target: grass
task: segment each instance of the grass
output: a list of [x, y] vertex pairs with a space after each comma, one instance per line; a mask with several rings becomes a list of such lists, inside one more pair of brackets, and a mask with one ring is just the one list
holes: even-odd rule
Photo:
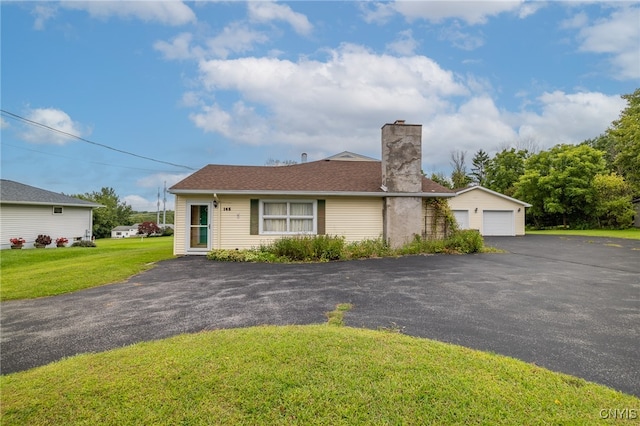
[[631, 239], [636, 239], [640, 240], [640, 228], [628, 228], [630, 229], [618, 230], [603, 229], [583, 230], [566, 230], [562, 229], [544, 230], [526, 230], [526, 234], [535, 235], [557, 235], [576, 236], [601, 237]]
[[77, 356], [27, 371], [0, 377], [1, 396], [0, 421], [3, 425], [130, 425], [289, 424], [312, 425], [405, 424], [471, 424], [502, 425], [525, 424], [595, 424], [601, 422], [602, 410], [627, 409], [627, 418], [616, 419], [625, 425], [640, 406], [640, 399], [573, 377], [556, 373], [514, 359], [396, 333], [319, 325], [310, 326], [269, 326], [205, 332], [138, 344], [103, 353]]
[[156, 238], [109, 239], [97, 240], [95, 248], [72, 247], [44, 249], [3, 250], [0, 254], [0, 269], [2, 277], [2, 285], [0, 289], [0, 301], [22, 299], [56, 295], [105, 284], [118, 282], [152, 267], [153, 263], [165, 259], [172, 258], [172, 237], [160, 237]]

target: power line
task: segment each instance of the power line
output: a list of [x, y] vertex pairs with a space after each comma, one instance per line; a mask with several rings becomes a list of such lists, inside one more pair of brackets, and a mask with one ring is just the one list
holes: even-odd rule
[[[139, 168], [107, 163], [93, 161], [89, 161], [82, 159], [83, 162], [91, 164], [102, 165], [112, 167], [144, 171], [148, 172], [163, 173], [173, 173], [168, 170], [159, 170]], [[43, 151], [23, 147], [3, 142], [2, 145], [4, 147], [10, 147], [37, 153], [54, 157], [70, 159], [76, 161], [80, 161], [79, 159], [74, 157], [61, 155]]]
[[165, 164], [190, 170], [196, 170], [188, 166], [173, 163], [155, 159], [119, 149], [103, 144], [91, 141], [76, 135], [63, 131], [29, 119], [2, 109], [0, 109], [1, 113], [11, 118], [22, 121], [28, 124], [46, 129], [81, 141], [90, 144], [102, 147], [114, 151], [139, 158], [159, 163]]

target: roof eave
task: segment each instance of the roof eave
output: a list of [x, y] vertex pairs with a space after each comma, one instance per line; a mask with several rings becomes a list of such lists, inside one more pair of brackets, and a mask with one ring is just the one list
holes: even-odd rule
[[289, 191], [267, 190], [221, 190], [209, 189], [205, 190], [189, 189], [169, 189], [169, 192], [176, 195], [267, 195], [290, 196], [344, 196], [367, 197], [409, 197], [432, 198], [454, 197], [457, 193], [421, 192], [417, 193], [395, 192], [385, 192], [381, 191], [377, 192], [369, 191]]
[[91, 204], [72, 203], [58, 202], [42, 202], [28, 201], [6, 200], [0, 200], [0, 204], [30, 205], [47, 206], [54, 206], [73, 207], [96, 208], [105, 207], [104, 205], [91, 203]]

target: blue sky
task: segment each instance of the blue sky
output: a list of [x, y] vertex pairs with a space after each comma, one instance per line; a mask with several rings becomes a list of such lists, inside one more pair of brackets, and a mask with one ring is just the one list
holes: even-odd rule
[[[92, 192], [108, 186], [136, 210], [155, 210], [158, 187], [169, 186], [207, 164], [264, 165], [269, 159], [298, 161], [304, 151], [311, 162], [345, 150], [380, 159], [380, 127], [399, 118], [423, 126], [423, 171], [449, 173], [451, 151], [467, 151], [468, 166], [474, 153], [481, 148], [491, 154], [510, 146], [545, 149], [559, 143], [577, 143], [603, 133], [626, 105], [619, 95], [631, 93], [640, 86], [640, 2], [515, 1], [287, 2], [136, 1], [132, 2], [1, 2], [2, 35], [1, 94], [1, 177], [66, 194]], [[85, 141], [24, 123], [16, 115], [79, 137]], [[173, 197], [169, 195], [167, 208], [173, 208]]]

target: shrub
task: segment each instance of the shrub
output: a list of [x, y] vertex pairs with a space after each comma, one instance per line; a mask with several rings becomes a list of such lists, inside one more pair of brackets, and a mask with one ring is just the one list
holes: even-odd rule
[[87, 240], [80, 240], [82, 241], [77, 241], [72, 244], [71, 247], [96, 247], [96, 245], [93, 241]]
[[174, 229], [168, 226], [162, 229], [162, 236], [170, 236], [174, 235]]
[[298, 236], [279, 239], [270, 244], [247, 250], [239, 250], [217, 249], [210, 251], [207, 256], [209, 260], [240, 262], [277, 262], [282, 263], [300, 261], [325, 261], [355, 259], [404, 255], [412, 255], [424, 253], [475, 253], [483, 250], [483, 239], [477, 230], [466, 230], [464, 231], [455, 231], [449, 238], [441, 240], [423, 239], [418, 236], [410, 243], [398, 249], [393, 249], [381, 238], [350, 243], [346, 246], [344, 237], [318, 235], [320, 236]]
[[483, 239], [478, 230], [468, 229], [470, 230], [457, 230], [453, 232], [451, 236], [444, 241], [444, 245], [447, 250], [451, 252], [462, 253], [479, 253], [483, 248]]
[[393, 254], [393, 250], [389, 246], [381, 237], [377, 239], [370, 239], [349, 243], [345, 248], [345, 259], [357, 259], [389, 256]]
[[147, 221], [138, 225], [138, 234], [143, 234], [148, 236], [160, 234], [162, 231], [160, 227], [154, 222]]
[[344, 242], [344, 237], [321, 235], [316, 236], [299, 236], [279, 239], [275, 241], [269, 246], [265, 250], [272, 253], [277, 257], [285, 257], [293, 261], [321, 261], [338, 260], [343, 258]]

